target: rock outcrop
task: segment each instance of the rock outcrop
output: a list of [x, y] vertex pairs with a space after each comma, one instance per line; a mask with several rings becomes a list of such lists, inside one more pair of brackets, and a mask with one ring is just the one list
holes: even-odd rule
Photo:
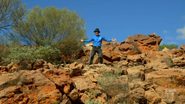
[[[120, 61], [126, 55], [133, 55], [145, 53], [149, 53], [152, 54], [154, 52], [159, 50], [159, 45], [162, 40], [161, 38], [154, 33], [152, 34], [147, 35], [139, 34], [131, 36], [130, 36], [124, 41], [120, 43], [116, 42], [114, 42], [112, 43], [103, 41], [102, 45], [102, 49], [104, 62], [107, 62], [105, 63], [110, 64], [115, 61]], [[92, 50], [92, 43], [88, 44], [84, 48], [84, 56], [80, 58], [87, 62], [89, 58], [91, 50]], [[97, 54], [94, 59], [94, 63], [98, 63], [99, 61]]]

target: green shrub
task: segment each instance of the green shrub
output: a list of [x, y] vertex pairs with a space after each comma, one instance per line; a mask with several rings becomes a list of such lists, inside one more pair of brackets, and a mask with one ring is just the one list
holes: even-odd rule
[[[86, 104], [101, 104], [103, 103], [97, 102], [95, 102], [95, 101], [91, 99], [90, 101], [85, 103]], [[123, 103], [116, 103], [119, 104], [128, 104], [125, 102], [121, 102]], [[105, 104], [109, 104], [107, 101]], [[134, 104], [138, 104], [136, 103], [134, 102]]]
[[22, 47], [14, 46], [16, 47], [11, 47], [9, 51], [10, 51], [10, 54], [6, 56], [8, 57], [3, 57], [3, 61], [7, 63], [11, 63], [11, 62], [21, 65], [26, 65], [31, 64], [39, 60], [43, 60], [42, 59], [46, 61], [51, 62], [56, 61], [60, 59], [60, 52], [59, 50], [55, 48], [51, 48], [50, 46], [45, 47], [39, 46], [41, 47], [28, 47], [24, 46]]
[[51, 103], [54, 104], [60, 104], [60, 101], [56, 101], [58, 102]]
[[[89, 102], [85, 102], [85, 104], [103, 104], [100, 102], [95, 102], [95, 101], [91, 99]], [[108, 104], [107, 102], [106, 104]]]
[[6, 57], [7, 57], [9, 53], [9, 47], [2, 44], [0, 44], [0, 65], [3, 64], [3, 59], [1, 58]]
[[69, 58], [63, 58], [63, 61], [65, 59], [65, 61], [68, 60], [70, 60], [72, 62], [79, 58], [80, 56], [80, 54], [82, 50], [82, 44], [79, 43], [76, 39], [72, 38], [67, 38], [65, 39], [60, 42], [56, 43], [53, 47], [55, 47], [59, 49], [62, 55], [66, 56], [64, 57], [69, 57]]
[[163, 50], [165, 47], [169, 49], [178, 49], [178, 45], [172, 44], [163, 44], [159, 46], [159, 51]]

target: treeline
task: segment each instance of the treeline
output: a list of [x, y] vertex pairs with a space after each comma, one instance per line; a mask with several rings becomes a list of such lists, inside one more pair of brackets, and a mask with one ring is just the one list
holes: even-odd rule
[[170, 49], [178, 49], [178, 45], [172, 44], [163, 44], [159, 46], [159, 51], [161, 51], [165, 48]]
[[[60, 9], [52, 6], [43, 8], [37, 6], [32, 9], [27, 10], [25, 4], [22, 3], [21, 0], [0, 0], [0, 57], [0, 64], [3, 64], [12, 62], [20, 64], [28, 60], [31, 62], [38, 59], [44, 59], [47, 61], [60, 61], [62, 57], [60, 56], [62, 55], [70, 57], [70, 59], [75, 59], [78, 53], [81, 49], [81, 45], [78, 40], [82, 38], [87, 38], [86, 33], [85, 24], [85, 20], [78, 14], [74, 11], [70, 11], [66, 8]], [[27, 47], [20, 47], [20, 44], [25, 44]]]

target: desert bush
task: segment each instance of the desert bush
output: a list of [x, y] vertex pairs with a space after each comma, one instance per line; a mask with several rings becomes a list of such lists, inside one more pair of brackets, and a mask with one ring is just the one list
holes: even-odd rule
[[[90, 101], [85, 103], [86, 104], [103, 104], [101, 102], [95, 102], [95, 101], [91, 99]], [[121, 103], [116, 103], [119, 104], [127, 104], [125, 101]], [[111, 104], [107, 102], [105, 103], [104, 104]], [[135, 103], [133, 104], [139, 104], [137, 103], [133, 102]]]
[[79, 43], [76, 39], [72, 38], [67, 38], [63, 40], [62, 41], [57, 43], [58, 44], [53, 45], [53, 47], [55, 47], [60, 50], [61, 55], [65, 56], [63, 57], [63, 61], [71, 60], [70, 61], [72, 62], [79, 58], [80, 54], [82, 51], [82, 44]]
[[121, 79], [117, 80], [121, 75], [121, 71], [118, 71], [114, 73], [110, 72], [106, 72], [102, 73], [102, 77], [99, 79], [98, 80], [98, 84], [101, 85], [102, 89], [104, 90], [107, 95], [108, 93], [108, 96], [113, 97], [119, 94], [120, 93], [126, 93], [124, 92], [128, 91], [128, 85], [127, 83], [123, 83], [123, 81], [119, 80]]
[[59, 50], [55, 48], [51, 48], [50, 46], [45, 47], [39, 46], [41, 47], [27, 47], [25, 46], [21, 47], [15, 46], [17, 47], [11, 47], [9, 51], [10, 51], [10, 54], [7, 55], [7, 57], [3, 57], [3, 61], [7, 63], [11, 63], [12, 62], [22, 66], [23, 68], [29, 64], [31, 64], [39, 60], [43, 60], [42, 59], [46, 61], [51, 62], [58, 60], [59, 60], [60, 51]]
[[1, 44], [0, 45], [0, 65], [3, 64], [3, 59], [1, 58], [6, 57], [7, 57], [7, 56], [9, 53], [9, 47], [5, 45]]
[[[85, 102], [85, 104], [103, 104], [100, 102], [95, 102], [95, 101], [91, 99], [89, 102]], [[107, 102], [106, 104], [108, 104]]]

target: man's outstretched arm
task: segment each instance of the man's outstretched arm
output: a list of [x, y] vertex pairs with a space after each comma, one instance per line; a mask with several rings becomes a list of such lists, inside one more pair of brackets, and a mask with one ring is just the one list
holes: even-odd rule
[[87, 42], [88, 43], [93, 41], [93, 38], [92, 38], [88, 40], [85, 40], [81, 39], [81, 42]]
[[104, 36], [102, 39], [108, 42], [116, 41], [116, 39], [112, 38], [114, 39], [106, 39]]

